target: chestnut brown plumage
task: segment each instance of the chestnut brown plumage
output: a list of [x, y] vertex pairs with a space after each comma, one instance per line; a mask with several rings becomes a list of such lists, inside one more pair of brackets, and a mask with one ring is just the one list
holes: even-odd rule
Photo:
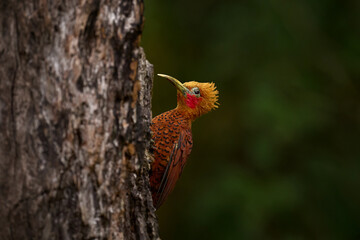
[[153, 118], [151, 128], [152, 133], [154, 162], [152, 164], [150, 174], [150, 184], [155, 208], [159, 208], [165, 200], [168, 195], [173, 189], [182, 172], [193, 145], [191, 129], [191, 125], [194, 120], [204, 114], [218, 107], [218, 93], [214, 83], [201, 83], [193, 81], [182, 84], [181, 82], [174, 78], [163, 74], [158, 74], [159, 76], [167, 78], [177, 89], [177, 107], [174, 109], [161, 114]]

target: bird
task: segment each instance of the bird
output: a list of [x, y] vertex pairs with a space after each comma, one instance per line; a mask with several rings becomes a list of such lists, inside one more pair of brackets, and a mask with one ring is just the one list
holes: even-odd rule
[[162, 205], [169, 194], [173, 191], [174, 187], [182, 172], [188, 157], [192, 149], [193, 143], [191, 128], [193, 121], [204, 114], [219, 107], [218, 97], [219, 93], [214, 83], [207, 83], [191, 81], [183, 83], [173, 77], [163, 74], [158, 74], [158, 76], [165, 78], [171, 82], [177, 88], [177, 104], [176, 108], [165, 112], [153, 118], [150, 128], [152, 134], [150, 151], [153, 157], [149, 174], [150, 182], [150, 186], [154, 207], [157, 209]]

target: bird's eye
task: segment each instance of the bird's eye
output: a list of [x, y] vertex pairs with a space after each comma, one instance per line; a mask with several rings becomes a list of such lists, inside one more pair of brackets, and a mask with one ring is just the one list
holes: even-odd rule
[[195, 95], [199, 97], [200, 95], [200, 90], [196, 87], [192, 89], [192, 91]]

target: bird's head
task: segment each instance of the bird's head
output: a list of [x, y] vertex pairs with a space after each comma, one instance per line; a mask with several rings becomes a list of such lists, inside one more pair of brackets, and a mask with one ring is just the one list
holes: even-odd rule
[[163, 77], [169, 80], [177, 89], [177, 108], [182, 111], [187, 115], [193, 120], [202, 115], [212, 110], [217, 108], [219, 104], [218, 101], [218, 91], [214, 83], [202, 83], [193, 81], [187, 82], [183, 84], [178, 80], [170, 76], [163, 74], [158, 74], [158, 76]]

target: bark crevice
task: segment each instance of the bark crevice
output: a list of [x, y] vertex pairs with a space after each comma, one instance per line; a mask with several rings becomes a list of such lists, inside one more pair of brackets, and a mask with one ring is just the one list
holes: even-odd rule
[[[14, 53], [15, 55], [15, 68], [13, 71], [13, 76], [11, 80], [11, 98], [10, 102], [11, 116], [11, 127], [13, 136], [12, 137], [13, 144], [15, 156], [15, 158], [13, 162], [13, 169], [15, 170], [17, 166], [18, 156], [19, 155], [18, 151], [18, 147], [16, 138], [17, 134], [17, 130], [15, 111], [14, 100], [15, 102], [15, 91], [16, 83], [17, 73], [19, 69], [19, 65], [18, 56], [19, 56], [18, 49], [18, 27], [16, 15], [17, 14], [13, 13], [14, 18], [14, 22], [16, 31], [15, 30], [16, 35], [14, 37], [15, 44], [16, 48]], [[15, 173], [13, 177], [16, 177]]]

